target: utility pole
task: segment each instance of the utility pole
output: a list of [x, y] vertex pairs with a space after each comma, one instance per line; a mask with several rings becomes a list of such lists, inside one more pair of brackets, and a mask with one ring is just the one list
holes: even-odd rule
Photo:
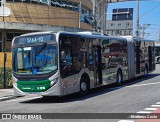
[[2, 0], [1, 3], [1, 7], [3, 8], [3, 12], [2, 19], [4, 27], [3, 28], [3, 38], [4, 36], [3, 40], [4, 38], [3, 43], [3, 51], [5, 51], [5, 26], [4, 13], [5, 10], [4, 9], [6, 4], [6, 0]]
[[[105, 32], [106, 29], [103, 29], [106, 27], [104, 27], [106, 24], [106, 13], [105, 15], [106, 11], [106, 1], [104, 0], [92, 0], [93, 6], [93, 10], [94, 22], [94, 26], [96, 33], [98, 30], [98, 23], [100, 23], [100, 28]], [[103, 19], [101, 18], [104, 17], [104, 19], [101, 23], [99, 20], [99, 19]]]
[[144, 34], [145, 34], [144, 30], [145, 30], [144, 24], [143, 23], [142, 32], [142, 37], [144, 40]]
[[97, 32], [97, 11], [96, 0], [93, 0], [93, 4], [94, 12], [94, 22], [95, 32]]
[[145, 29], [151, 25], [149, 24], [143, 24], [142, 31], [142, 38], [144, 39], [145, 34], [149, 34], [150, 33], [145, 33]]
[[82, 5], [80, 0], [79, 3], [79, 18], [78, 27], [81, 28], [81, 17]]
[[136, 5], [136, 37], [139, 37], [139, 0], [137, 0]]

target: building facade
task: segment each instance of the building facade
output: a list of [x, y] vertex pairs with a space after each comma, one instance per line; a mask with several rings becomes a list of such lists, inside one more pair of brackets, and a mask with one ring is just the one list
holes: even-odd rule
[[4, 10], [6, 7], [10, 9], [10, 15], [6, 16], [1, 16], [0, 19], [0, 51], [4, 51], [6, 49], [11, 48], [11, 42], [13, 38], [13, 37], [26, 33], [38, 31], [74, 31], [93, 30], [93, 21], [91, 17], [92, 17], [93, 13], [92, 14], [93, 8], [92, 1], [86, 0], [81, 1], [77, 0], [7, 0], [4, 4], [1, 0], [1, 7], [4, 11], [3, 14], [5, 14], [5, 10]]
[[122, 36], [131, 35], [132, 37], [133, 33], [133, 21], [126, 20], [122, 21], [117, 21], [107, 20], [106, 27], [106, 34], [112, 36]]
[[117, 9], [113, 9], [112, 20], [107, 20], [106, 23], [106, 34], [112, 36], [122, 36], [131, 35], [132, 37], [133, 33], [133, 8], [121, 8]]
[[[11, 42], [13, 38], [13, 37], [26, 33], [38, 31], [75, 31], [73, 32], [88, 30], [95, 31], [93, 30], [98, 30], [94, 28], [99, 28], [99, 31], [105, 33], [106, 28], [106, 11], [107, 3], [118, 2], [131, 1], [129, 0], [75, 0], [1, 0], [0, 15], [0, 52], [4, 51], [6, 49], [11, 48]], [[10, 13], [10, 14], [6, 16], [3, 16], [6, 14], [5, 9], [9, 7]]]

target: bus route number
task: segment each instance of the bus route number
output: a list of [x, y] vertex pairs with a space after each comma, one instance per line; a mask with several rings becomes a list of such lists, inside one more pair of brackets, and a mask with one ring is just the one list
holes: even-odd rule
[[27, 38], [27, 43], [32, 43], [39, 42], [43, 42], [43, 40], [44, 42], [43, 37], [33, 37], [31, 38]]

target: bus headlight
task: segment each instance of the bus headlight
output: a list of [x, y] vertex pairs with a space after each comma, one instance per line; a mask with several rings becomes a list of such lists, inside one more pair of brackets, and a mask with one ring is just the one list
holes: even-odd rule
[[55, 85], [58, 81], [58, 79], [55, 79], [51, 81], [50, 86], [51, 86]]

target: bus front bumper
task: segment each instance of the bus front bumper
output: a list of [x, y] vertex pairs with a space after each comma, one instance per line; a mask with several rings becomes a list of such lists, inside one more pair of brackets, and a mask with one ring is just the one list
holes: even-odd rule
[[59, 83], [58, 83], [51, 87], [47, 90], [43, 92], [24, 92], [20, 90], [17, 86], [17, 83], [13, 83], [14, 93], [15, 96], [22, 96], [31, 95], [35, 94], [33, 95], [44, 96], [61, 96], [62, 95], [61, 92], [60, 88]]

